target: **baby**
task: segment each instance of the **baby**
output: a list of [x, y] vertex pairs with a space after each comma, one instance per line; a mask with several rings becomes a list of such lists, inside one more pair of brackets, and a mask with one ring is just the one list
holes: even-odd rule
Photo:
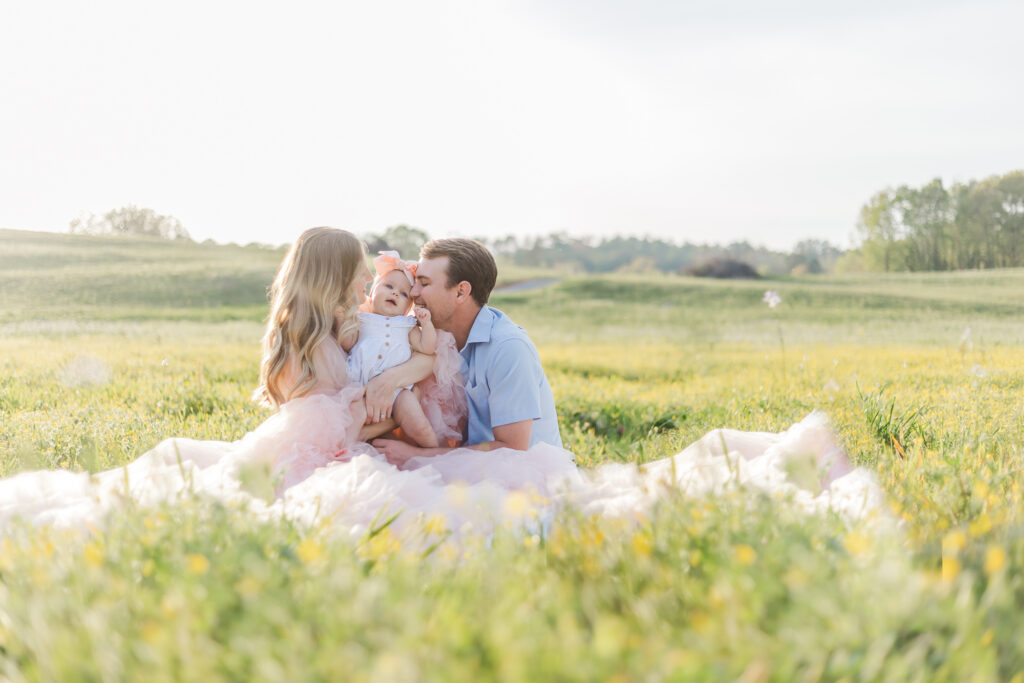
[[[364, 385], [373, 377], [408, 360], [413, 351], [433, 356], [437, 346], [437, 334], [427, 308], [417, 308], [413, 317], [408, 314], [413, 306], [411, 294], [416, 266], [415, 262], [402, 261], [397, 252], [389, 251], [381, 253], [373, 260], [377, 275], [370, 292], [369, 307], [372, 312], [359, 312], [359, 332], [343, 339], [340, 344], [348, 353], [348, 368], [351, 381], [357, 381]], [[395, 396], [392, 413], [396, 422], [406, 436], [422, 447], [438, 447], [437, 437], [420, 404], [416, 389], [412, 386], [398, 389]]]

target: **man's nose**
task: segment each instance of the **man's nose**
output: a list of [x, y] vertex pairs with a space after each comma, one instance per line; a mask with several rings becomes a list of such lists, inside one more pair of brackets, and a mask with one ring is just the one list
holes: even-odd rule
[[421, 292], [421, 288], [418, 282], [414, 283], [410, 292], [411, 297], [415, 298], [419, 296]]

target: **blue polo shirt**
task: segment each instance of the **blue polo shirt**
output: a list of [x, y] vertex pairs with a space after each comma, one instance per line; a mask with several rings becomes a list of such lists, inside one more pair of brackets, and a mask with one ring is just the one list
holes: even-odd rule
[[494, 440], [493, 427], [533, 419], [530, 446], [542, 442], [561, 447], [561, 441], [553, 396], [535, 347], [525, 332], [500, 311], [485, 305], [478, 314], [472, 326], [465, 346], [460, 351], [463, 360], [462, 371], [466, 386], [469, 410], [468, 423], [468, 444], [482, 443]]

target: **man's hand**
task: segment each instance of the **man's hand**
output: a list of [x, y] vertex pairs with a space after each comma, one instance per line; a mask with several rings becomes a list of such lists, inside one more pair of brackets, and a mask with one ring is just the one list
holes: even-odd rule
[[375, 424], [390, 418], [397, 386], [392, 385], [388, 380], [384, 372], [369, 380], [364, 389], [366, 412], [366, 424]]
[[[373, 439], [380, 437], [394, 430], [397, 426], [394, 420], [386, 420], [375, 424], [363, 424], [360, 429], [357, 439], [359, 441], [368, 443]], [[358, 404], [362, 410], [363, 402], [361, 399]]]
[[388, 461], [402, 470], [409, 459], [425, 454], [423, 449], [411, 445], [403, 441], [388, 439], [377, 439], [372, 442], [373, 447], [383, 454]]

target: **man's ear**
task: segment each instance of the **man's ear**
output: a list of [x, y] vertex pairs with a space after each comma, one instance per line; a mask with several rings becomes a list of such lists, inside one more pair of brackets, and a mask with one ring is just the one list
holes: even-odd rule
[[456, 302], [461, 303], [471, 296], [472, 286], [468, 281], [461, 281], [456, 285], [457, 293]]

